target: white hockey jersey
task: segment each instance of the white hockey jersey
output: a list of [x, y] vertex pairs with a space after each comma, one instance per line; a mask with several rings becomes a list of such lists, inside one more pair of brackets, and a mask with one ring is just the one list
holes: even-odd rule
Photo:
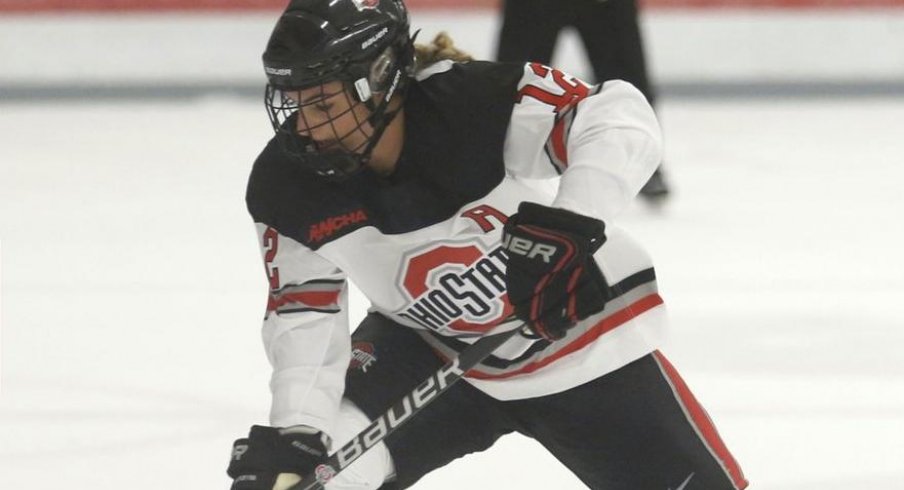
[[[586, 319], [557, 342], [518, 336], [468, 374], [466, 381], [499, 400], [535, 397], [569, 389], [614, 370], [656, 349], [666, 325], [652, 265], [647, 253], [613, 222], [655, 169], [661, 157], [660, 131], [650, 106], [636, 88], [619, 80], [592, 87], [566, 74], [538, 64], [458, 63], [443, 61], [419, 73], [407, 93], [405, 105], [405, 143], [396, 172], [386, 179], [365, 170], [343, 183], [327, 182], [307, 172], [284, 155], [272, 140], [255, 163], [246, 198], [258, 232], [271, 291], [262, 336], [273, 369], [271, 423], [276, 426], [307, 424], [329, 433], [343, 392], [345, 372], [350, 360], [350, 329], [347, 311], [347, 279], [351, 279], [372, 302], [371, 310], [416, 330], [442, 356], [449, 357], [490, 329], [518, 328], [506, 298], [504, 279], [506, 256], [500, 245], [502, 226], [523, 200], [552, 205], [606, 221], [608, 240], [594, 256], [611, 287], [613, 298], [601, 312]], [[555, 194], [544, 193], [533, 179], [558, 179]]]

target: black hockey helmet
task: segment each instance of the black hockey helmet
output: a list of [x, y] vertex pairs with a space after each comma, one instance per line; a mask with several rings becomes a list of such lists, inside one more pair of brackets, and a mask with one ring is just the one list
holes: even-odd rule
[[[389, 104], [403, 94], [413, 68], [414, 52], [407, 11], [401, 0], [293, 0], [278, 20], [263, 55], [264, 68], [268, 79], [265, 102], [272, 125], [285, 151], [315, 173], [333, 179], [341, 179], [361, 169], [368, 162], [371, 152], [388, 124], [398, 111], [388, 111]], [[302, 127], [309, 129], [329, 125], [336, 132], [334, 121], [343, 116], [355, 116], [357, 127], [342, 134], [334, 134], [328, 147], [296, 130], [297, 118], [305, 118], [303, 103], [299, 104], [299, 91], [320, 88], [333, 81], [341, 81], [350, 109], [312, 127], [303, 119]], [[361, 103], [367, 108], [367, 117], [359, 117], [360, 110], [355, 110]], [[357, 141], [352, 146], [346, 141]], [[321, 92], [322, 96], [334, 95]]]

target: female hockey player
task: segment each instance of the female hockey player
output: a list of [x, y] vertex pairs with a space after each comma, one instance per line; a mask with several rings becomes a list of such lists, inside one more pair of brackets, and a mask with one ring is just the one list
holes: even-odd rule
[[[281, 490], [310, 480], [323, 459], [484, 333], [518, 330], [517, 334], [426, 408], [327, 484], [330, 489], [408, 488], [429, 472], [461, 456], [485, 450], [503, 435], [516, 431], [538, 441], [591, 489], [739, 489], [747, 486], [744, 476], [703, 410], [658, 348], [666, 321], [651, 262], [641, 247], [612, 223], [652, 173], [660, 159], [660, 134], [650, 105], [633, 85], [613, 80], [594, 87], [547, 66], [467, 61], [449, 45], [415, 50], [405, 7], [399, 0], [295, 0], [278, 20], [263, 57], [267, 78], [266, 105], [276, 134], [253, 165], [246, 199], [258, 231], [270, 289], [262, 336], [273, 370], [270, 426], [257, 426], [235, 444], [229, 468], [233, 490]], [[372, 302], [367, 317], [349, 334], [346, 281], [351, 279]], [[555, 195], [546, 195], [532, 179], [558, 179]]]

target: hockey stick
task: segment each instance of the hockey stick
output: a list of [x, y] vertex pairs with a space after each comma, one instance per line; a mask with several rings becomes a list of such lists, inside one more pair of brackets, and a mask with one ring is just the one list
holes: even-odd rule
[[506, 332], [484, 336], [460, 352], [458, 356], [447, 363], [360, 432], [315, 469], [312, 481], [306, 483], [302, 481], [292, 486], [287, 490], [324, 490], [324, 485], [367, 451], [385, 438], [464, 376], [465, 373], [485, 359], [494, 351], [521, 330], [520, 327]]

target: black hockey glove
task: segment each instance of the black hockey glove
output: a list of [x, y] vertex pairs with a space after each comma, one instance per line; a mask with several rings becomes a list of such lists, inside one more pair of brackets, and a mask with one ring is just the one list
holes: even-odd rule
[[580, 320], [602, 310], [608, 298], [608, 285], [592, 256], [605, 241], [605, 226], [602, 221], [565, 210], [523, 201], [515, 215], [510, 217], [504, 227], [503, 244], [508, 256], [506, 276], [507, 294], [518, 318], [525, 322], [530, 331], [548, 340], [559, 339]]
[[251, 428], [249, 436], [235, 441], [231, 458], [227, 473], [234, 480], [230, 490], [273, 490], [279, 473], [287, 473], [308, 476], [313, 474], [314, 468], [326, 459], [326, 449], [321, 432], [305, 426], [299, 426], [282, 429], [255, 425]]

